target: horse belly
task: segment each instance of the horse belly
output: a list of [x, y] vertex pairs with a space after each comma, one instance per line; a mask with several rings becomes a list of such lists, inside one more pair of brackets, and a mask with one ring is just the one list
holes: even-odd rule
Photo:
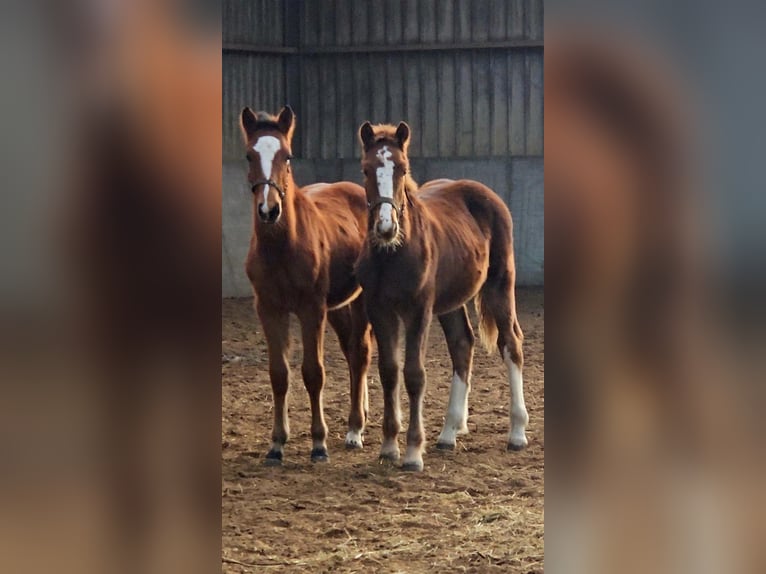
[[464, 245], [460, 249], [440, 258], [439, 266], [436, 274], [434, 313], [441, 314], [453, 310], [463, 305], [476, 295], [486, 280], [489, 263], [488, 250], [488, 245], [484, 244]]

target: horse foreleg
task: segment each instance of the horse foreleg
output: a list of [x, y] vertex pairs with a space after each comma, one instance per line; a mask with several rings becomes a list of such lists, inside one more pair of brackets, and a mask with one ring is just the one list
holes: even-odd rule
[[384, 399], [383, 428], [383, 440], [380, 452], [380, 459], [394, 462], [398, 461], [400, 454], [397, 439], [401, 424], [401, 420], [399, 400], [399, 364], [397, 355], [399, 338], [399, 331], [398, 316], [389, 310], [378, 309], [373, 305], [367, 305], [374, 333], [377, 341], [379, 374], [383, 390]]
[[305, 386], [309, 394], [312, 418], [311, 427], [312, 445], [311, 460], [315, 462], [323, 462], [329, 460], [326, 446], [327, 426], [324, 419], [322, 398], [325, 376], [323, 361], [323, 341], [326, 312], [324, 307], [298, 313], [302, 331], [303, 353], [302, 374]]
[[343, 353], [348, 363], [350, 379], [350, 408], [348, 422], [348, 430], [345, 441], [346, 448], [360, 448], [364, 445], [362, 436], [369, 407], [367, 396], [367, 373], [370, 361], [370, 326], [366, 316], [362, 299], [359, 297], [347, 307], [329, 313], [328, 318], [339, 339]]
[[273, 398], [274, 410], [274, 416], [272, 434], [272, 445], [265, 459], [265, 464], [280, 464], [283, 458], [283, 448], [289, 437], [289, 425], [287, 411], [287, 396], [289, 380], [289, 366], [288, 362], [289, 340], [289, 316], [285, 313], [265, 308], [259, 305], [256, 309], [262, 324], [267, 342], [269, 359], [269, 372]]
[[422, 453], [424, 440], [424, 430], [422, 416], [422, 405], [426, 382], [426, 375], [424, 365], [425, 346], [431, 319], [431, 309], [430, 305], [420, 308], [414, 308], [405, 319], [406, 337], [404, 373], [405, 385], [410, 401], [410, 416], [407, 434], [407, 447], [402, 467], [403, 470], [419, 471], [423, 469]]
[[468, 399], [475, 337], [468, 318], [465, 305], [454, 311], [438, 317], [445, 335], [453, 367], [453, 373], [450, 390], [449, 401], [443, 429], [437, 441], [437, 449], [454, 450], [457, 435], [467, 433]]

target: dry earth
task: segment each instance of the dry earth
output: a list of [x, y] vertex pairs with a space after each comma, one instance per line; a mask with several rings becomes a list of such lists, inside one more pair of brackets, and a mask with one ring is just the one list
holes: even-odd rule
[[[428, 380], [424, 411], [428, 445], [423, 473], [407, 473], [377, 461], [381, 437], [382, 394], [377, 374], [377, 356], [374, 352], [370, 376], [370, 417], [363, 451], [344, 450], [348, 399], [347, 369], [333, 332], [327, 333], [325, 356], [327, 380], [324, 400], [330, 458], [328, 464], [312, 464], [309, 459], [310, 448], [308, 398], [300, 378], [300, 347], [296, 320], [292, 322], [293, 346], [291, 389], [289, 399], [292, 437], [285, 450], [283, 467], [265, 467], [261, 461], [269, 446], [272, 415], [265, 341], [250, 298], [223, 301], [222, 382], [223, 391], [222, 452], [223, 572], [292, 572], [316, 574], [326, 572], [437, 572], [543, 572], [544, 470], [544, 372], [543, 291], [519, 289], [517, 293], [521, 325], [525, 332], [525, 394], [530, 417], [528, 450], [514, 453], [505, 452], [509, 395], [506, 370], [500, 357], [477, 346], [470, 399], [469, 434], [459, 437], [454, 453], [435, 450], [448, 398], [451, 367], [443, 335], [436, 320], [432, 326], [426, 364]], [[408, 412], [406, 393], [402, 392], [403, 420]]]

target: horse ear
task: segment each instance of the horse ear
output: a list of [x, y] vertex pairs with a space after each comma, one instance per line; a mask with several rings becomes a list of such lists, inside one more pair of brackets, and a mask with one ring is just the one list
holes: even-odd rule
[[398, 142], [402, 150], [406, 151], [409, 144], [410, 136], [410, 128], [406, 122], [401, 121], [398, 126], [395, 135]]
[[249, 107], [245, 107], [241, 112], [240, 125], [246, 144], [253, 133], [254, 133], [257, 121], [254, 112]]
[[359, 138], [365, 152], [374, 143], [375, 137], [373, 129], [371, 123], [367, 121], [361, 125], [359, 132]]
[[282, 108], [279, 114], [277, 122], [280, 130], [286, 137], [288, 141], [291, 141], [295, 126], [296, 117], [292, 109], [288, 104]]

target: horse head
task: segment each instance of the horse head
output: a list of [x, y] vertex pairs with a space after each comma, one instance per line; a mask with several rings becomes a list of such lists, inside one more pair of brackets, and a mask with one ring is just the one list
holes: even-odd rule
[[261, 222], [272, 225], [279, 221], [283, 211], [282, 203], [289, 191], [290, 175], [291, 143], [295, 125], [295, 114], [289, 106], [284, 106], [277, 117], [264, 112], [255, 113], [248, 107], [243, 109], [240, 122], [244, 141], [246, 146], [246, 158], [249, 163], [248, 181], [255, 198], [257, 215]]
[[409, 162], [407, 154], [410, 138], [410, 127], [403, 121], [396, 127], [389, 125], [372, 125], [366, 121], [360, 128], [359, 136], [362, 147], [362, 168], [369, 210], [368, 227], [370, 239], [376, 244], [387, 249], [394, 249], [401, 244], [401, 219], [407, 200], [406, 184], [409, 171]]

